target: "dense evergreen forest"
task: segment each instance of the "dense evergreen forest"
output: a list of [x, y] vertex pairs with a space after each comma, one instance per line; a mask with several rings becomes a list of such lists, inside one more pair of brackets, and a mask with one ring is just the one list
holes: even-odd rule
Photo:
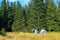
[[6, 0], [3, 0], [0, 7], [0, 31], [2, 31], [2, 29], [3, 29], [8, 32], [15, 32], [13, 31], [18, 32], [32, 32], [30, 31], [34, 28], [38, 30], [42, 29], [43, 28], [47, 30], [48, 31], [52, 31], [59, 32], [60, 30], [60, 0], [58, 3], [58, 8], [54, 2], [54, 0], [45, 0], [45, 3], [44, 0], [31, 0], [28, 6], [26, 6], [22, 7], [19, 1], [13, 3], [11, 2], [10, 4], [8, 0], [7, 1], [6, 3]]

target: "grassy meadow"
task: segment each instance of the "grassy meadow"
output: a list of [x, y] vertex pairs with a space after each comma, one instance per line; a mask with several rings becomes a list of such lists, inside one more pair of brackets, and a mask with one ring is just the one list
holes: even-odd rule
[[14, 33], [9, 32], [8, 34], [7, 32], [7, 36], [1, 36], [0, 34], [0, 40], [60, 40], [60, 33], [59, 32], [57, 33], [58, 32], [53, 32], [45, 34], [39, 34], [27, 33], [21, 33], [23, 32], [18, 33], [12, 32]]

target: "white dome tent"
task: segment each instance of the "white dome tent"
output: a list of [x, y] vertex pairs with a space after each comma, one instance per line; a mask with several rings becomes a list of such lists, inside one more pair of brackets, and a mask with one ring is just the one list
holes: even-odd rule
[[32, 32], [36, 34], [44, 34], [48, 32], [44, 29], [42, 29], [38, 31], [36, 29], [32, 29]]
[[40, 32], [40, 34], [44, 34], [48, 32], [44, 29], [43, 28]]

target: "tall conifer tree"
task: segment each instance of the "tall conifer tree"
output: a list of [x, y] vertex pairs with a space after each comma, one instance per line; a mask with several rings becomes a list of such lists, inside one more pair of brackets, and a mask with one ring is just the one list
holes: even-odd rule
[[2, 18], [3, 22], [2, 20], [3, 25], [3, 29], [4, 27], [6, 31], [8, 26], [6, 25], [8, 24], [7, 17], [8, 13], [7, 12], [7, 5], [6, 0], [3, 0], [2, 2], [2, 6], [1, 4], [2, 9], [3, 19]]
[[17, 7], [13, 9], [15, 9], [14, 17], [14, 21], [12, 27], [13, 31], [20, 31], [20, 29], [21, 25], [19, 24], [23, 24], [21, 22], [22, 12], [22, 8], [19, 1], [18, 1], [16, 6], [14, 7]]
[[46, 21], [46, 3], [43, 2], [43, 0], [33, 0], [32, 3], [32, 5], [30, 7], [30, 11], [29, 15], [30, 13], [29, 19], [30, 23], [29, 21], [30, 24], [29, 25], [33, 28], [39, 29], [44, 28], [45, 28], [46, 24], [45, 25]]

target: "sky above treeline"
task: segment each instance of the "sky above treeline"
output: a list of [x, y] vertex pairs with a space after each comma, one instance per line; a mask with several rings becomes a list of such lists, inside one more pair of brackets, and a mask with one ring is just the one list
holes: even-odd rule
[[[29, 0], [19, 0], [21, 4], [22, 6], [29, 5], [27, 4], [31, 1]], [[18, 1], [18, 0], [9, 0], [9, 2], [13, 2]], [[58, 0], [54, 0], [54, 1], [57, 5]], [[2, 1], [3, 0], [0, 0], [0, 5]]]

